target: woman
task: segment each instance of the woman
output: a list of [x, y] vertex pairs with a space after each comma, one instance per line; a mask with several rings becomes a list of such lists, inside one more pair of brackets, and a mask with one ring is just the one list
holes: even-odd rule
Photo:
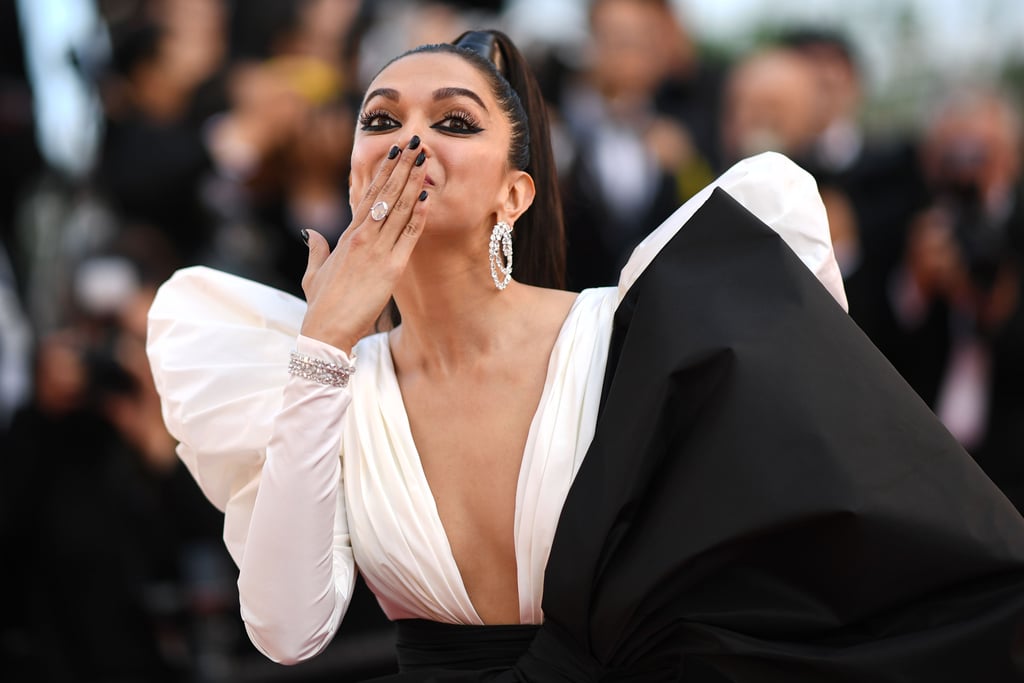
[[[202, 269], [182, 272], [163, 287], [151, 311], [150, 354], [168, 422], [183, 458], [209, 497], [226, 512], [225, 541], [239, 565], [242, 615], [254, 644], [274, 660], [291, 663], [314, 655], [328, 643], [344, 614], [357, 565], [388, 616], [399, 623], [399, 662], [411, 681], [443, 676], [516, 680], [885, 680], [885, 676], [978, 673], [1000, 681], [1011, 675], [1010, 638], [1024, 611], [1019, 590], [1024, 572], [1024, 523], [942, 432], [844, 316], [842, 291], [814, 181], [784, 158], [771, 154], [741, 163], [682, 208], [636, 250], [617, 288], [559, 292], [561, 250], [557, 192], [540, 100], [522, 58], [503, 34], [472, 32], [451, 45], [427, 46], [398, 57], [377, 74], [364, 100], [352, 159], [353, 222], [333, 252], [319, 235], [309, 232], [310, 259], [303, 285], [309, 305], [256, 284]], [[402, 322], [388, 332], [368, 334], [392, 297]], [[908, 578], [925, 563], [940, 564], [916, 584]], [[887, 444], [911, 450], [894, 461]], [[919, 463], [928, 462], [930, 474], [921, 486]]]

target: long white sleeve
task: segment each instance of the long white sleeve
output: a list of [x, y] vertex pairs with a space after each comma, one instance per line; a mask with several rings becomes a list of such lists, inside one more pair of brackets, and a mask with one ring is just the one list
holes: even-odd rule
[[[273, 660], [288, 663], [304, 660], [322, 651], [336, 631], [350, 599], [354, 581], [354, 564], [341, 491], [342, 468], [339, 455], [343, 415], [351, 400], [350, 390], [324, 385], [293, 376], [285, 386], [283, 404], [274, 421], [273, 433], [267, 451], [240, 569], [239, 586], [242, 617], [254, 645]], [[316, 340], [299, 337], [295, 345], [298, 352], [345, 365], [349, 360], [343, 352]]]
[[349, 603], [355, 575], [342, 487], [342, 467], [339, 456], [343, 415], [351, 399], [349, 390], [325, 386], [286, 373], [291, 350], [337, 362], [346, 362], [345, 354], [329, 345], [299, 336], [298, 329], [305, 311], [305, 303], [280, 291], [200, 266], [179, 271], [158, 293], [150, 312], [147, 347], [168, 430], [179, 440], [178, 453], [208, 498], [225, 513], [224, 542], [241, 570], [239, 584], [242, 616], [254, 645], [273, 660], [288, 664], [314, 655], [330, 642]]

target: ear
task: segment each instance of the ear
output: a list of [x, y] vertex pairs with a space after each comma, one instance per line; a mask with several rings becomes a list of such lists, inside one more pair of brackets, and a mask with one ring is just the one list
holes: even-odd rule
[[535, 184], [531, 176], [525, 171], [514, 170], [510, 172], [509, 179], [502, 197], [498, 212], [498, 218], [514, 225], [516, 221], [532, 204], [536, 194]]

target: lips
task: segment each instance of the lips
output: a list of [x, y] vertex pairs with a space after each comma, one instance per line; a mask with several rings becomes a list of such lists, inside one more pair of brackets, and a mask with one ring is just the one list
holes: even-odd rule
[[424, 185], [429, 186], [434, 186], [435, 184], [432, 178], [428, 175], [426, 175], [424, 181]]

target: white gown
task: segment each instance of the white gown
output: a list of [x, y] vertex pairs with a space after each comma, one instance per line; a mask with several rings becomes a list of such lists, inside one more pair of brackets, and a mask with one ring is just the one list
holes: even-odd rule
[[[482, 624], [462, 581], [416, 451], [385, 334], [364, 338], [355, 348], [357, 371], [346, 389], [330, 387], [287, 375], [287, 363], [292, 349], [337, 362], [348, 360], [340, 350], [297, 334], [306, 308], [302, 301], [269, 287], [200, 266], [180, 271], [160, 289], [150, 312], [148, 350], [168, 429], [179, 440], [178, 453], [209, 499], [225, 513], [224, 541], [241, 570], [239, 584], [242, 615], [253, 643], [274, 661], [293, 662], [313, 656], [330, 642], [348, 605], [357, 566], [390, 619], [419, 618], [451, 623]], [[638, 247], [622, 273], [619, 286], [582, 291], [569, 313], [553, 347], [543, 392], [529, 430], [517, 487], [514, 535], [521, 623], [540, 623], [544, 571], [561, 508], [594, 433], [614, 311], [621, 297], [675, 232], [705, 202], [713, 187], [720, 187], [778, 232], [845, 308], [841, 278], [832, 251], [824, 209], [812, 178], [783, 156], [769, 152], [739, 163], [682, 207]]]

